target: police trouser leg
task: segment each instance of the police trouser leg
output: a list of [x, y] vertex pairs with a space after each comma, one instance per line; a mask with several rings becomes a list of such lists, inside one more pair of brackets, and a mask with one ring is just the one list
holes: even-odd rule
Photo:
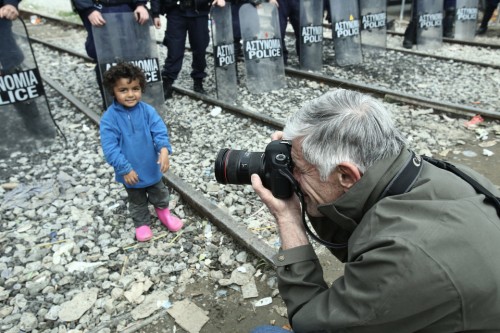
[[11, 71], [17, 71], [16, 67], [20, 65], [24, 60], [24, 56], [21, 50], [17, 44], [14, 38], [12, 31], [12, 21], [4, 19], [0, 19], [0, 43], [2, 50], [0, 53], [0, 72], [5, 73]]
[[286, 66], [288, 57], [288, 51], [286, 47], [285, 39], [286, 29], [288, 22], [288, 17], [289, 9], [287, 0], [278, 0], [278, 11], [280, 30], [282, 45], [284, 63]]
[[206, 50], [208, 46], [209, 41], [208, 16], [201, 16], [197, 17], [189, 18], [188, 29], [189, 42], [192, 50], [192, 68], [191, 77], [196, 80], [197, 79], [204, 79], [207, 75], [205, 71], [207, 65], [206, 58]]
[[288, 0], [289, 2], [289, 12], [288, 16], [291, 24], [293, 28], [295, 37], [295, 47], [297, 55], [298, 56], [300, 56], [300, 0]]
[[172, 9], [167, 14], [167, 26], [163, 43], [167, 48], [167, 57], [162, 72], [163, 78], [168, 78], [173, 81], [176, 79], [181, 69], [185, 50], [185, 46], [187, 31], [187, 26], [188, 18], [182, 16], [181, 12], [177, 9]]

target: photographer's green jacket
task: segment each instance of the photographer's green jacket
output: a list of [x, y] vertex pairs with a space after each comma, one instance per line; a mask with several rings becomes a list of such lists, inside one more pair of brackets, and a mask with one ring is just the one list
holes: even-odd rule
[[[344, 275], [329, 286], [324, 282], [322, 269], [312, 246], [303, 246], [279, 252], [276, 257], [279, 291], [287, 306], [289, 319], [295, 333], [312, 332], [358, 332], [381, 333], [428, 332], [442, 333], [451, 332], [500, 332], [500, 220], [494, 207], [484, 203], [484, 196], [478, 193], [467, 183], [452, 173], [425, 162], [411, 190], [406, 193], [378, 199], [390, 181], [412, 156], [405, 149], [398, 157], [381, 161], [370, 168], [350, 190], [334, 202], [320, 207], [325, 218], [314, 219], [313, 225], [320, 236], [331, 242], [349, 241], [347, 250], [331, 250], [345, 265]], [[482, 176], [460, 167], [498, 197], [499, 191]]]

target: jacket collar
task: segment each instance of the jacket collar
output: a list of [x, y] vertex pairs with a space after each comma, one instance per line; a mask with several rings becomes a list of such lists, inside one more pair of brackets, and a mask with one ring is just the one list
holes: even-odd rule
[[395, 176], [401, 168], [403, 168], [412, 155], [408, 149], [403, 149], [399, 155], [384, 159], [379, 161], [368, 169], [357, 183], [352, 186], [349, 190], [335, 201], [327, 204], [319, 205], [318, 210], [329, 219], [343, 229], [352, 232], [360, 222], [366, 212], [376, 203], [386, 187]]
[[114, 98], [112, 106], [116, 111], [125, 112], [129, 112], [134, 110], [139, 107], [139, 106], [141, 102], [140, 100], [134, 107], [130, 108], [125, 107], [116, 101]]

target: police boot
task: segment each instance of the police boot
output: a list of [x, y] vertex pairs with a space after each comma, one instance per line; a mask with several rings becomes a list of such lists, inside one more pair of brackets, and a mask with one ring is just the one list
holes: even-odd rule
[[174, 81], [172, 79], [168, 78], [163, 78], [163, 82], [164, 98], [167, 100], [172, 98], [173, 92], [173, 88], [172, 86]]
[[487, 32], [487, 28], [488, 27], [484, 26], [481, 25], [478, 29], [476, 33], [478, 35], [482, 35], [486, 33]]
[[417, 28], [414, 22], [410, 21], [404, 33], [403, 47], [409, 49], [411, 49], [416, 42], [416, 28]]
[[241, 40], [235, 40], [234, 43], [235, 52], [236, 60], [238, 61], [242, 61], [244, 58], [243, 50], [242, 49], [242, 45], [240, 41]]
[[203, 87], [203, 79], [194, 79], [194, 83], [193, 90], [198, 93], [205, 94], [206, 94], [206, 92]]

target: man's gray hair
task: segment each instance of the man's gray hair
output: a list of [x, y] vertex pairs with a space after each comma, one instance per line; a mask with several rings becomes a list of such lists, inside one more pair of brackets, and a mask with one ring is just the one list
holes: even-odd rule
[[289, 118], [284, 129], [283, 138], [289, 140], [297, 139], [301, 142], [304, 159], [318, 168], [321, 180], [325, 181], [340, 162], [349, 162], [355, 164], [359, 169], [363, 173], [378, 160], [399, 154], [405, 145], [405, 139], [401, 133], [395, 126], [390, 113], [380, 102], [370, 96], [349, 90], [340, 89], [328, 93], [307, 103], [297, 112]]

